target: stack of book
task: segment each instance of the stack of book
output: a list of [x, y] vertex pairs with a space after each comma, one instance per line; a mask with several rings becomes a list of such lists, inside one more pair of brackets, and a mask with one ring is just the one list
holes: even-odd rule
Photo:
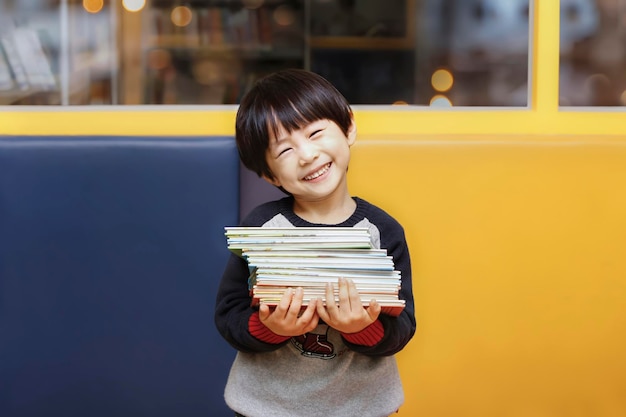
[[228, 249], [247, 260], [250, 270], [249, 285], [253, 306], [261, 302], [271, 306], [277, 305], [287, 288], [302, 288], [304, 305], [315, 299], [322, 299], [325, 303], [326, 283], [334, 283], [335, 299], [338, 303], [338, 289], [337, 282], [340, 277], [351, 279], [355, 284], [364, 306], [368, 306], [373, 298], [380, 304], [384, 313], [398, 316], [404, 307], [404, 301], [398, 298], [401, 282], [400, 272], [395, 269], [392, 257], [388, 255], [385, 249], [377, 249], [372, 247], [368, 228], [337, 227], [299, 228], [244, 227], [225, 227]]

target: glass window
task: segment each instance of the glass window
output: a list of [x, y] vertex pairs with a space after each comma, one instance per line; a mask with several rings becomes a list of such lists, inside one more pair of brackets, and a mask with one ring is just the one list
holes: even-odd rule
[[[528, 0], [426, 0], [421, 2], [417, 17], [416, 74], [417, 105], [433, 103], [447, 105], [449, 101], [455, 106], [527, 106], [529, 102], [529, 73], [530, 21], [532, 1]], [[448, 85], [452, 86], [448, 92]]]
[[117, 104], [117, 52], [115, 40], [116, 32], [115, 12], [101, 0], [67, 1], [17, 0], [5, 0], [0, 7], [0, 104], [58, 105]]
[[559, 102], [561, 106], [626, 106], [626, 0], [561, 0], [560, 45], [560, 85]]
[[4, 0], [0, 5], [0, 105], [53, 105], [236, 104], [257, 78], [283, 68], [305, 68], [320, 73], [336, 85], [352, 104], [402, 104], [428, 106], [528, 106], [529, 76], [529, 21], [531, 0], [199, 0], [177, 1], [155, 0]]
[[61, 42], [61, 23], [59, 9], [57, 5], [30, 0], [5, 0], [0, 7], [0, 104], [61, 104], [58, 82]]

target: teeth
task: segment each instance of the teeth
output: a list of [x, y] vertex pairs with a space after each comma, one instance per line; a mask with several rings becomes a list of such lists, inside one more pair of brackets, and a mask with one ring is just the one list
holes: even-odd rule
[[308, 176], [304, 177], [304, 180], [312, 180], [322, 175], [329, 170], [330, 166], [330, 164], [328, 164], [326, 165], [318, 171]]

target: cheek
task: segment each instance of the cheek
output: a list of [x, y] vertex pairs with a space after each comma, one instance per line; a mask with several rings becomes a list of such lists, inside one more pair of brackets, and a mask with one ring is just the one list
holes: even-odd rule
[[336, 145], [336, 146], [335, 150], [337, 155], [344, 159], [349, 160], [351, 150], [349, 145], [346, 141], [341, 143]]
[[295, 175], [296, 169], [293, 163], [292, 158], [286, 157], [278, 161], [274, 160], [270, 163], [267, 164], [274, 178], [272, 180], [266, 179], [275, 186], [282, 182], [289, 178], [290, 175]]

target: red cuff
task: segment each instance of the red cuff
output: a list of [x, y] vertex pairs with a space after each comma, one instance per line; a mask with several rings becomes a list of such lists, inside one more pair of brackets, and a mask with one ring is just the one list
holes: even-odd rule
[[371, 347], [379, 343], [382, 339], [384, 335], [384, 329], [381, 320], [377, 320], [361, 331], [356, 333], [349, 333], [351, 334], [342, 333], [342, 337], [348, 342], [353, 344]]
[[248, 324], [250, 333], [256, 338], [264, 342], [274, 344], [279, 344], [289, 339], [289, 336], [282, 336], [277, 334], [273, 332], [260, 321], [259, 315], [258, 311], [253, 313], [250, 317]]

